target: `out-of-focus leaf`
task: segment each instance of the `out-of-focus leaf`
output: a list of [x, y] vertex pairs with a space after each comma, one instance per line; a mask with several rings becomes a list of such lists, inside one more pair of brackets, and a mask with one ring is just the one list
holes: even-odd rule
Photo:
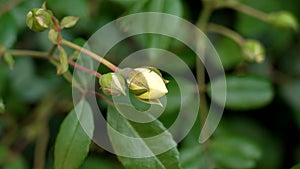
[[39, 6], [41, 6], [41, 2], [37, 1], [23, 1], [14, 7], [11, 11], [11, 13], [14, 17], [18, 25], [18, 28], [21, 30], [25, 28], [26, 26], [26, 25], [24, 17], [30, 10]]
[[[93, 114], [90, 106], [88, 102], [82, 99], [71, 112], [70, 112], [61, 125], [55, 144], [54, 155], [54, 163], [55, 169], [77, 169], [82, 163], [87, 155], [89, 151], [89, 147], [91, 140], [89, 137], [93, 134], [94, 127], [93, 118]], [[88, 131], [83, 130], [81, 125], [82, 121], [86, 126]]]
[[5, 106], [2, 98], [0, 96], [0, 114], [4, 113], [5, 111]]
[[[159, 0], [161, 1], [154, 0], [156, 1], [150, 0], [143, 0], [141, 1], [136, 1], [128, 11], [128, 14], [132, 14], [140, 12], [155, 12], [166, 13], [178, 16], [182, 16], [183, 11], [182, 10], [182, 4], [180, 0]], [[173, 39], [170, 38], [162, 35], [154, 34], [146, 34], [142, 36], [138, 36], [134, 39], [139, 43], [140, 46], [147, 48], [160, 48], [165, 49], [169, 48], [171, 43], [172, 43]], [[144, 31], [147, 32], [151, 27], [151, 30], [157, 30], [161, 29], [161, 26], [162, 18], [158, 17], [154, 19], [145, 19], [144, 23], [143, 24], [142, 22]], [[176, 22], [174, 22], [170, 21], [170, 32], [174, 32], [179, 30], [180, 28]], [[154, 59], [158, 59], [155, 54], [151, 53], [151, 49], [148, 54]], [[126, 25], [126, 21], [122, 24]]]
[[13, 152], [10, 152], [9, 147], [8, 147], [4, 145], [0, 145], [0, 165], [2, 169], [29, 169], [29, 168], [26, 162], [23, 158], [24, 157], [18, 156], [13, 157], [15, 158], [9, 158], [11, 160], [7, 160], [12, 154], [11, 153]]
[[13, 16], [9, 13], [6, 13], [0, 16], [0, 44], [4, 45], [7, 49], [8, 48], [12, 47], [15, 42], [17, 39], [17, 34], [18, 30], [17, 29], [17, 25], [15, 20]]
[[242, 56], [240, 48], [235, 42], [227, 38], [222, 38], [215, 43], [215, 47], [218, 53], [221, 60], [222, 64], [224, 67], [224, 69], [228, 69], [232, 68], [238, 64], [243, 59]]
[[237, 137], [249, 140], [252, 144], [257, 145], [261, 151], [261, 157], [257, 161], [257, 168], [262, 169], [281, 169], [282, 167], [283, 149], [281, 144], [277, 137], [272, 134], [267, 130], [261, 124], [255, 120], [252, 120], [247, 117], [238, 117], [234, 116], [229, 118], [223, 118], [216, 131], [214, 136], [223, 137]]
[[[237, 110], [246, 110], [259, 108], [266, 105], [272, 101], [274, 95], [272, 86], [270, 81], [262, 77], [255, 76], [251, 76], [229, 76], [226, 78], [227, 88], [226, 104], [226, 108]], [[211, 82], [216, 86], [215, 91], [217, 93], [222, 93], [222, 91], [217, 91], [223, 89], [222, 83], [219, 79], [216, 79]], [[218, 99], [223, 97], [215, 97], [213, 101], [217, 103], [222, 102]], [[210, 97], [212, 88], [208, 87]]]
[[112, 2], [117, 3], [123, 6], [128, 8], [129, 7], [131, 6], [138, 1], [139, 2], [144, 1], [142, 0], [125, 0], [127, 1], [121, 0], [111, 0]]
[[0, 165], [2, 165], [5, 161], [4, 162], [5, 158], [9, 152], [9, 148], [8, 147], [4, 145], [0, 145]]
[[47, 6], [49, 9], [53, 9], [53, 11], [55, 14], [59, 14], [62, 16], [70, 15], [73, 16], [78, 16], [81, 18], [86, 18], [88, 15], [88, 8], [87, 1], [81, 0], [63, 0], [65, 1], [57, 0], [50, 0], [52, 1], [47, 1]]
[[[255, 39], [259, 38], [263, 40], [266, 44], [272, 44], [273, 49], [278, 51], [282, 50], [289, 45], [289, 42], [294, 36], [292, 31], [283, 31], [280, 29], [268, 23], [264, 23], [264, 22], [250, 16], [248, 16], [239, 12], [238, 15], [238, 21], [236, 24], [236, 28], [238, 32], [247, 37], [251, 37]], [[243, 0], [243, 4], [244, 3], [256, 9], [261, 10], [268, 13], [269, 12], [273, 12], [275, 11], [282, 10], [283, 8], [287, 9], [291, 7], [287, 4], [293, 4], [286, 2], [280, 1], [266, 0], [262, 1], [256, 0]]]
[[300, 169], [300, 164], [296, 164], [298, 165], [293, 166], [291, 169]]
[[91, 156], [92, 157], [87, 157], [87, 158], [80, 168], [81, 169], [99, 169], [99, 166], [101, 166], [101, 169], [124, 169], [124, 167], [117, 162], [112, 160], [101, 157]]
[[5, 91], [6, 91], [6, 87], [8, 82], [8, 73], [6, 65], [5, 67], [3, 63], [0, 63], [0, 96], [3, 96]]
[[22, 157], [18, 156], [12, 160], [8, 163], [4, 164], [2, 169], [29, 169], [29, 168], [26, 162]]
[[44, 78], [38, 77], [35, 73], [35, 67], [32, 59], [28, 58], [20, 58], [16, 60], [14, 70], [10, 72], [10, 76], [12, 83], [11, 82], [13, 93], [14, 93], [19, 96], [17, 97], [28, 102], [32, 102], [37, 100], [41, 98], [46, 92], [54, 87], [52, 83], [51, 79]]
[[285, 84], [280, 88], [280, 93], [283, 98], [285, 98], [287, 104], [293, 109], [294, 113], [295, 119], [299, 128], [300, 128], [300, 101], [298, 95], [299, 97], [300, 91], [300, 80], [296, 80]]
[[197, 144], [189, 147], [186, 147], [182, 150], [180, 150], [180, 160], [184, 169], [195, 169], [204, 168], [208, 168], [209, 164], [213, 159], [212, 158], [208, 156], [208, 154], [201, 145]]
[[217, 137], [211, 141], [211, 149], [213, 157], [215, 158], [219, 167], [223, 167], [233, 169], [252, 168], [256, 166], [257, 161], [261, 156], [261, 152], [259, 148], [255, 145], [247, 140], [231, 136], [230, 137], [226, 137], [222, 136], [224, 137]]
[[[146, 123], [138, 123], [130, 121], [123, 117], [118, 111], [115, 107], [109, 106], [108, 111], [108, 117], [107, 119], [110, 126], [108, 126], [108, 133], [112, 143], [114, 149], [117, 154], [122, 155], [127, 155], [126, 157], [122, 156], [118, 156], [118, 157], [124, 166], [129, 169], [143, 168], [144, 169], [180, 169], [179, 158], [179, 154], [177, 150], [176, 145], [170, 134], [165, 128], [159, 121], [154, 119], [150, 114], [143, 114], [146, 116], [153, 119], [153, 121]], [[124, 105], [122, 110], [127, 110], [127, 113], [133, 113], [134, 109]], [[161, 133], [161, 136], [154, 141], [148, 140], [147, 138], [156, 136]], [[169, 146], [169, 150], [161, 154], [156, 154], [164, 149]], [[133, 139], [124, 139], [129, 137]], [[120, 133], [121, 134], [116, 134], [116, 131]], [[127, 156], [129, 156], [138, 158], [132, 158]], [[142, 159], [137, 157], [142, 156]], [[144, 157], [148, 155], [150, 157]]]
[[287, 83], [281, 87], [281, 93], [283, 97], [287, 100], [287, 104], [289, 104], [294, 110], [299, 111], [300, 111], [300, 101], [298, 95], [299, 97], [300, 91], [300, 80], [296, 80], [289, 83]]
[[4, 57], [5, 62], [6, 62], [11, 70], [13, 69], [14, 62], [15, 62], [13, 57], [10, 53], [6, 52], [3, 57]]

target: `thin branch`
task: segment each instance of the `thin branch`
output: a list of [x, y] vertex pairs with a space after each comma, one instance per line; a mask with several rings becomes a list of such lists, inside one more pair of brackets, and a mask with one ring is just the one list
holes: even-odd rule
[[111, 105], [113, 105], [113, 102], [109, 99], [100, 93], [99, 93], [95, 91], [90, 91], [87, 93], [95, 94], [95, 95], [100, 97], [106, 102]]
[[6, 51], [14, 56], [29, 56], [35, 58], [45, 59], [49, 59], [48, 54], [49, 53], [36, 51], [28, 50], [22, 50], [13, 49]]
[[[10, 53], [14, 56], [29, 56], [34, 58], [47, 59], [51, 59], [58, 60], [54, 58], [56, 57], [49, 57], [49, 53], [45, 52], [34, 51], [28, 50], [18, 50], [15, 49], [11, 50], [6, 51]], [[95, 76], [98, 78], [102, 77], [101, 76], [101, 74], [97, 72], [84, 67], [80, 65], [75, 63], [74, 61], [70, 60], [69, 59], [69, 64], [74, 67], [79, 69], [80, 70]], [[53, 51], [54, 49], [50, 51], [52, 51], [51, 54]]]
[[70, 60], [68, 61], [70, 65], [71, 65], [75, 68], [87, 73], [91, 74], [97, 77], [98, 78], [102, 77], [101, 76], [101, 74], [97, 72], [86, 68], [76, 63], [72, 60]]
[[74, 49], [83, 53], [87, 55], [101, 63], [105, 65], [113, 71], [115, 72], [119, 71], [119, 68], [107, 60], [100, 56], [82, 47], [75, 44], [64, 39], [63, 38], [60, 42], [61, 45], [64, 45]]
[[226, 27], [220, 25], [214, 24], [208, 24], [206, 27], [207, 32], [211, 32], [220, 34], [229, 38], [233, 40], [238, 44], [242, 47], [245, 42], [244, 38], [241, 35], [234, 31], [229, 29]]
[[261, 20], [265, 22], [268, 22], [268, 14], [266, 14], [266, 13], [251, 7], [242, 3], [237, 2], [235, 3], [229, 3], [225, 4], [225, 7], [230, 8], [243, 13], [245, 14]]

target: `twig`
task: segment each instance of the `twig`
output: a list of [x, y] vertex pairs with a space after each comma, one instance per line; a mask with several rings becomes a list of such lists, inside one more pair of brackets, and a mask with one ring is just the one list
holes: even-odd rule
[[269, 22], [268, 19], [268, 14], [265, 13], [261, 11], [251, 7], [242, 3], [237, 2], [235, 3], [229, 3], [225, 4], [224, 8], [225, 7], [230, 8], [243, 13], [245, 14], [261, 20], [265, 22]]
[[98, 78], [102, 77], [101, 76], [101, 74], [97, 72], [86, 68], [74, 62], [73, 60], [69, 59], [68, 63], [73, 66], [73, 67], [82, 71], [93, 75], [97, 77]]
[[236, 32], [232, 30], [231, 30], [226, 27], [220, 25], [214, 24], [208, 24], [206, 27], [207, 32], [211, 32], [221, 34], [224, 36], [225, 36], [233, 40], [238, 44], [242, 47], [245, 42], [244, 38]]
[[63, 38], [60, 42], [61, 45], [64, 45], [74, 49], [83, 53], [87, 55], [101, 63], [105, 65], [113, 71], [116, 72], [120, 71], [119, 70], [119, 68], [104, 58], [84, 48], [75, 44], [64, 39]]

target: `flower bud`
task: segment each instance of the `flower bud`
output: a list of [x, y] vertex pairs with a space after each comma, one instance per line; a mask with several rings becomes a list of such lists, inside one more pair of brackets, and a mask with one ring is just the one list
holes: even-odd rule
[[108, 73], [103, 75], [102, 75], [100, 79], [99, 78], [99, 83], [102, 89], [103, 93], [104, 93], [107, 95], [114, 96], [118, 96], [122, 94], [126, 95], [125, 90], [125, 81], [123, 77], [118, 73]]
[[28, 27], [32, 30], [36, 32], [41, 32], [45, 30], [50, 26], [51, 22], [51, 15], [49, 11], [45, 9], [41, 8], [35, 8], [28, 12], [28, 13], [26, 17], [26, 23]]
[[281, 12], [277, 12], [271, 13], [269, 14], [268, 19], [271, 24], [273, 24], [278, 27], [283, 28], [290, 28], [296, 30], [298, 29], [298, 24], [297, 20], [294, 15], [287, 11], [279, 11]]
[[242, 49], [245, 56], [247, 60], [251, 61], [255, 61], [259, 63], [263, 61], [265, 57], [265, 50], [263, 46], [259, 41], [253, 40], [247, 40], [243, 46]]
[[128, 75], [128, 83], [130, 91], [139, 99], [146, 102], [151, 103], [153, 103], [152, 102], [148, 100], [153, 100], [161, 98], [163, 96], [168, 93], [165, 83], [168, 83], [162, 77], [161, 73], [155, 68], [149, 67], [145, 67], [143, 68], [137, 68], [132, 70]]

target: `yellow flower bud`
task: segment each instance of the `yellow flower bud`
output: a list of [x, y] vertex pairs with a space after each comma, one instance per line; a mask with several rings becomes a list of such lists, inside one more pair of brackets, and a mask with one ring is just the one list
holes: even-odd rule
[[153, 100], [161, 98], [163, 96], [168, 93], [168, 91], [165, 84], [166, 82], [162, 77], [161, 73], [155, 68], [149, 67], [146, 67], [142, 68], [137, 68], [132, 70], [128, 75], [128, 83], [130, 91], [139, 99], [140, 99], [149, 103], [151, 103], [151, 102], [147, 100]]

